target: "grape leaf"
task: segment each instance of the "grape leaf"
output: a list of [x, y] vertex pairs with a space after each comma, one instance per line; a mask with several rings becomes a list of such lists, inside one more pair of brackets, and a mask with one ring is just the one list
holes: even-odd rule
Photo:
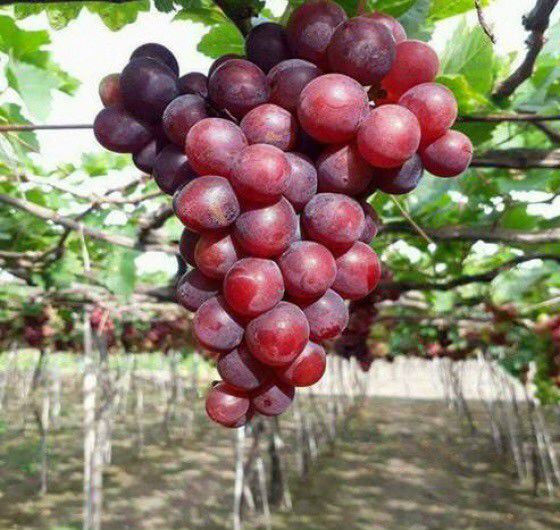
[[135, 0], [137, 1], [114, 4], [102, 2], [89, 2], [85, 4], [88, 10], [92, 13], [97, 14], [108, 28], [113, 31], [117, 31], [127, 25], [136, 21], [139, 13], [149, 11], [150, 7], [150, 0]]
[[428, 40], [434, 28], [434, 26], [432, 22], [428, 20], [428, 16], [430, 9], [430, 0], [416, 0], [413, 6], [404, 13], [399, 19], [407, 34], [408, 38], [413, 39]]
[[[473, 0], [432, 0], [429, 16], [431, 20], [436, 21], [458, 15], [474, 9], [474, 4]], [[480, 5], [484, 7], [489, 4], [491, 0], [482, 0]]]
[[242, 35], [238, 29], [233, 23], [225, 22], [214, 26], [207, 34], [203, 36], [197, 47], [198, 51], [212, 58], [217, 58], [222, 55], [229, 53], [235, 53], [240, 55], [244, 55], [244, 40]]

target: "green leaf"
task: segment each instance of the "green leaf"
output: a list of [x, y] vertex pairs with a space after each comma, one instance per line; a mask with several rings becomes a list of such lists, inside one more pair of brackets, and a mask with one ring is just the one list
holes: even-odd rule
[[[464, 13], [475, 8], [473, 0], [432, 0], [430, 11], [430, 17], [433, 21], [437, 21]], [[491, 0], [482, 0], [480, 5], [485, 6], [489, 4]]]
[[223, 12], [215, 7], [204, 7], [185, 9], [178, 12], [175, 16], [173, 20], [187, 20], [196, 23], [200, 23], [206, 26], [213, 26], [222, 23], [227, 23], [228, 21]]
[[97, 14], [108, 28], [113, 31], [118, 31], [123, 27], [136, 21], [139, 13], [149, 11], [150, 7], [149, 0], [137, 0], [135, 1], [116, 4], [112, 4], [104, 2], [92, 2], [85, 5], [90, 12]]
[[373, 10], [388, 14], [394, 17], [400, 17], [414, 6], [417, 0], [368, 0], [368, 6], [369, 10]]
[[432, 22], [427, 19], [430, 11], [430, 0], [416, 0], [413, 6], [398, 19], [405, 29], [409, 39], [413, 39], [428, 40], [434, 28], [434, 26]]
[[212, 58], [216, 58], [228, 53], [236, 53], [240, 55], [244, 55], [244, 40], [242, 35], [238, 29], [233, 23], [227, 22], [214, 26], [207, 34], [203, 36], [197, 47], [198, 51]]
[[174, 7], [174, 3], [173, 0], [154, 0], [154, 5], [158, 11], [167, 13], [173, 11]]
[[501, 218], [500, 224], [503, 228], [523, 230], [531, 230], [537, 228], [538, 223], [537, 218], [527, 213], [527, 210], [525, 206], [515, 206], [517, 207], [510, 208], [505, 211]]
[[107, 262], [106, 275], [106, 284], [109, 289], [116, 294], [127, 295], [133, 292], [136, 282], [136, 272], [135, 261], [136, 253], [130, 249], [116, 248]]
[[71, 21], [76, 19], [81, 11], [82, 7], [82, 3], [53, 3], [55, 4], [50, 4], [46, 7], [46, 11], [50, 26], [56, 30], [64, 29]]
[[29, 61], [29, 55], [35, 53], [44, 45], [50, 43], [50, 39], [47, 31], [28, 31], [20, 29], [10, 17], [1, 15], [0, 18], [0, 51], [10, 55], [12, 58], [25, 61]]
[[[36, 135], [33, 131], [23, 131], [2, 135], [2, 138], [11, 143], [14, 150], [19, 154], [23, 154], [29, 152], [39, 152], [39, 144]], [[6, 125], [9, 124], [22, 124], [31, 123], [21, 114], [21, 106], [11, 103], [7, 103], [0, 106], [0, 124]]]

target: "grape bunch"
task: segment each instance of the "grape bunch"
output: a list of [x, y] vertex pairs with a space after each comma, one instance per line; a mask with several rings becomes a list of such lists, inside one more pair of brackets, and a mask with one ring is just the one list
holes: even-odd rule
[[349, 323], [348, 302], [366, 297], [376, 286], [382, 273], [378, 257], [369, 245], [378, 230], [379, 219], [366, 199], [376, 190], [394, 194], [408, 193], [418, 185], [425, 168], [438, 177], [457, 176], [469, 166], [473, 146], [464, 134], [450, 130], [458, 112], [455, 98], [447, 88], [434, 82], [439, 65], [436, 53], [425, 43], [408, 39], [398, 20], [377, 12], [349, 19], [341, 7], [330, 0], [312, 0], [294, 10], [286, 27], [268, 21], [253, 27], [246, 39], [246, 57], [225, 55], [213, 62], [207, 76], [194, 71], [179, 78], [177, 61], [171, 52], [158, 44], [146, 44], [135, 50], [123, 72], [106, 77], [99, 88], [104, 107], [93, 126], [98, 141], [111, 151], [132, 153], [136, 167], [152, 174], [159, 187], [173, 198], [174, 212], [185, 227], [179, 243], [180, 255], [190, 267], [177, 284], [177, 301], [194, 314], [194, 336], [204, 348], [216, 355], [221, 382], [212, 388], [205, 403], [209, 417], [227, 427], [240, 427], [256, 413], [271, 417], [285, 411], [294, 399], [295, 388], [312, 385], [322, 377], [327, 362], [323, 344], [340, 335]]

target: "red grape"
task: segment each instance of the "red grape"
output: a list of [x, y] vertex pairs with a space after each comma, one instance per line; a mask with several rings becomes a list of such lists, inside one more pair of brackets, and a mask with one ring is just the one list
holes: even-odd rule
[[294, 387], [278, 380], [271, 381], [255, 391], [251, 397], [251, 403], [254, 407], [256, 411], [265, 416], [277, 416], [285, 412], [289, 407], [294, 399], [295, 391]]
[[277, 374], [283, 381], [292, 386], [297, 387], [305, 387], [310, 386], [318, 382], [322, 377], [326, 368], [326, 354], [323, 347], [313, 342], [309, 341], [302, 352], [299, 354], [291, 364], [285, 367], [280, 367], [276, 369]]
[[420, 127], [414, 114], [404, 107], [390, 104], [382, 106], [372, 110], [369, 115], [363, 122], [358, 132], [357, 141], [358, 148], [362, 156], [371, 164], [377, 167], [388, 168], [400, 166], [416, 152], [419, 146], [421, 136]]
[[159, 152], [158, 144], [157, 140], [153, 140], [140, 150], [133, 154], [132, 158], [135, 166], [141, 171], [148, 174], [152, 172], [153, 167], [156, 157]]
[[245, 47], [247, 58], [262, 69], [266, 73], [277, 64], [292, 57], [287, 41], [284, 27], [279, 24], [270, 22], [265, 22], [253, 27], [246, 38]]
[[235, 118], [240, 119], [250, 110], [268, 101], [269, 95], [269, 89], [266, 76], [260, 68], [247, 60], [239, 59], [232, 59], [227, 61], [214, 71], [208, 81], [208, 91], [211, 100], [218, 109], [227, 111]]
[[336, 266], [334, 258], [328, 249], [317, 243], [310, 241], [299, 241], [291, 244], [278, 260], [279, 266], [283, 276], [287, 294], [296, 298], [314, 298], [324, 294], [334, 281], [336, 274]]
[[205, 100], [201, 96], [192, 94], [186, 94], [176, 98], [165, 108], [162, 118], [163, 129], [170, 140], [183, 149], [184, 147], [187, 134], [194, 124], [208, 117]]
[[160, 151], [154, 160], [153, 169], [153, 175], [157, 184], [163, 192], [169, 195], [173, 195], [178, 189], [197, 177], [196, 174], [190, 165], [184, 153], [177, 146], [170, 144]]
[[321, 298], [309, 304], [301, 307], [309, 323], [311, 340], [318, 342], [322, 342], [333, 338], [341, 334], [348, 324], [349, 318], [349, 314], [347, 306], [341, 296], [330, 288]]
[[153, 139], [151, 128], [146, 124], [138, 120], [123, 109], [116, 107], [112, 107], [103, 109], [98, 113], [94, 121], [93, 128], [96, 139], [102, 146], [111, 151], [119, 153], [134, 153], [139, 151]]
[[355, 143], [334, 145], [327, 147], [317, 160], [316, 164], [318, 181], [318, 188], [320, 192], [328, 192], [343, 193], [349, 195], [356, 195], [360, 194], [366, 190], [371, 181], [373, 173], [373, 169], [365, 159], [361, 156]]
[[309, 338], [309, 325], [303, 312], [296, 305], [286, 302], [281, 302], [272, 309], [260, 315], [251, 321], [247, 326], [245, 334], [247, 345], [252, 354], [265, 364], [273, 366], [280, 366], [292, 362], [304, 348]]
[[355, 300], [364, 297], [374, 289], [380, 280], [381, 272], [381, 267], [376, 254], [369, 246], [361, 242], [357, 242], [345, 253], [337, 257], [336, 261], [337, 269], [337, 273], [335, 281], [331, 288], [343, 297], [348, 299]]
[[379, 23], [383, 24], [390, 31], [392, 35], [394, 40], [397, 44], [407, 39], [406, 33], [402, 25], [398, 21], [398, 20], [391, 16], [380, 12], [376, 11], [371, 13], [366, 14], [365, 16], [374, 20]]
[[239, 427], [245, 424], [250, 413], [250, 401], [246, 393], [238, 390], [225, 383], [219, 383], [212, 388], [208, 394], [206, 400], [206, 411], [209, 417], [217, 423], [230, 428]]
[[244, 58], [240, 55], [236, 54], [226, 54], [218, 58], [213, 62], [208, 71], [208, 80], [214, 72], [216, 70], [226, 62], [233, 59], [242, 59]]
[[133, 59], [124, 69], [120, 77], [120, 87], [123, 101], [127, 110], [139, 118], [152, 122], [160, 120], [164, 110], [169, 103], [178, 96], [177, 79], [176, 74], [163, 63], [148, 57]]
[[184, 228], [179, 242], [179, 251], [181, 256], [186, 263], [192, 266], [196, 266], [195, 265], [194, 255], [196, 244], [201, 235], [191, 231], [188, 228]]
[[266, 382], [272, 375], [271, 368], [263, 364], [250, 353], [245, 344], [242, 343], [239, 347], [229, 352], [222, 354], [217, 363], [217, 369], [220, 376], [226, 383], [240, 389], [247, 391], [251, 391], [256, 389]]
[[265, 258], [278, 256], [287, 248], [292, 241], [297, 229], [297, 218], [295, 212], [290, 204], [286, 199], [282, 198], [276, 203], [269, 206], [249, 209], [240, 214], [235, 223], [234, 236], [244, 250], [251, 255]]
[[424, 167], [431, 173], [436, 176], [443, 177], [454, 177], [464, 172], [469, 166], [472, 159], [473, 147], [469, 137], [458, 131], [450, 130], [444, 135], [432, 143], [422, 152], [421, 157]]
[[163, 45], [156, 43], [146, 43], [135, 49], [130, 58], [131, 60], [144, 57], [148, 57], [156, 60], [164, 64], [172, 70], [177, 76], [179, 72], [179, 67], [176, 59], [173, 53]]
[[213, 351], [229, 351], [238, 346], [241, 342], [243, 337], [244, 331], [243, 327], [233, 315], [232, 311], [228, 308], [222, 296], [216, 296], [204, 302], [198, 309], [195, 314], [193, 322], [193, 331], [194, 335], [201, 345]]
[[201, 175], [209, 175], [216, 174], [222, 176], [228, 176], [241, 150], [248, 145], [245, 136], [240, 128], [232, 122], [219, 118], [207, 118], [197, 123], [190, 129], [186, 139], [185, 151], [193, 168]]
[[376, 169], [373, 180], [378, 189], [386, 193], [393, 194], [404, 194], [409, 193], [417, 187], [423, 175], [423, 167], [421, 157], [416, 153], [400, 167], [387, 169]]
[[289, 59], [278, 64], [271, 69], [267, 76], [270, 86], [270, 102], [284, 108], [289, 111], [294, 112], [297, 110], [297, 106], [300, 94], [303, 89], [309, 82], [323, 74], [322, 70], [312, 63], [299, 59]]
[[351, 77], [363, 85], [371, 85], [381, 80], [390, 70], [396, 55], [396, 45], [390, 30], [384, 25], [368, 17], [359, 16], [348, 20], [338, 26], [334, 33], [327, 50], [330, 65], [333, 70]]
[[354, 200], [342, 194], [326, 193], [321, 193], [314, 196], [307, 204], [304, 209], [302, 219], [304, 229], [310, 238], [324, 245], [331, 250], [337, 252], [349, 248], [360, 236], [364, 228], [364, 214], [360, 205]]
[[240, 259], [241, 255], [232, 237], [229, 233], [220, 231], [203, 233], [196, 244], [194, 257], [196, 265], [204, 275], [217, 279], [222, 279], [233, 265]]
[[278, 201], [285, 189], [290, 169], [286, 156], [281, 150], [273, 146], [265, 144], [253, 144], [243, 149], [230, 175], [230, 180], [239, 197], [251, 203], [271, 204]]
[[220, 287], [220, 282], [209, 278], [203, 275], [200, 271], [193, 269], [182, 276], [177, 285], [176, 292], [176, 296], [177, 302], [188, 310], [194, 312], [205, 302], [219, 293]]
[[422, 144], [427, 145], [436, 139], [444, 135], [456, 120], [458, 111], [456, 99], [451, 91], [446, 87], [437, 83], [423, 83], [412, 88], [403, 94], [399, 101], [399, 104], [409, 109], [417, 118], [420, 125], [422, 137]]
[[391, 70], [383, 80], [382, 85], [387, 91], [398, 97], [411, 88], [419, 84], [433, 81], [438, 73], [439, 67], [439, 60], [435, 51], [427, 44], [423, 42], [415, 40], [406, 40], [396, 45], [396, 57]]
[[328, 143], [341, 143], [349, 141], [354, 137], [362, 120], [367, 117], [369, 108], [367, 94], [361, 85], [351, 78], [340, 74], [328, 74], [319, 77], [307, 84], [301, 93], [298, 106], [298, 115], [302, 128], [311, 136], [318, 141]]
[[175, 214], [187, 228], [193, 231], [217, 230], [225, 228], [233, 223], [241, 212], [238, 200], [230, 184], [225, 178], [216, 176], [208, 176], [195, 179], [175, 193], [173, 203]]
[[273, 104], [263, 104], [249, 111], [242, 120], [240, 125], [249, 143], [254, 144], [260, 143], [272, 145], [284, 151], [292, 149], [296, 142], [297, 136], [297, 124], [296, 120], [292, 114], [283, 108]]
[[317, 192], [317, 173], [313, 164], [309, 158], [304, 155], [297, 153], [286, 153], [286, 157], [290, 166], [290, 170], [285, 189], [284, 195], [294, 208], [296, 212], [300, 212], [309, 201]]
[[115, 73], [104, 76], [99, 85], [99, 95], [104, 107], [118, 106], [122, 106], [122, 98], [120, 88], [120, 74]]
[[369, 245], [373, 239], [377, 234], [382, 224], [381, 220], [372, 206], [368, 203], [364, 201], [361, 205], [363, 209], [365, 218], [364, 228], [360, 237], [358, 240], [368, 245]]
[[206, 75], [198, 72], [192, 72], [182, 76], [178, 80], [178, 89], [181, 94], [193, 94], [198, 95], [205, 99], [208, 97], [208, 90], [207, 86], [208, 80]]
[[324, 69], [328, 69], [327, 48], [334, 32], [338, 25], [347, 19], [346, 15], [342, 7], [330, 0], [313, 0], [300, 5], [291, 15], [286, 28], [286, 32], [289, 45], [295, 56], [309, 61]]
[[225, 278], [223, 286], [225, 300], [235, 312], [246, 317], [254, 317], [273, 308], [284, 297], [284, 284], [281, 272], [277, 264], [271, 260], [258, 258], [244, 258], [233, 265], [229, 270]]

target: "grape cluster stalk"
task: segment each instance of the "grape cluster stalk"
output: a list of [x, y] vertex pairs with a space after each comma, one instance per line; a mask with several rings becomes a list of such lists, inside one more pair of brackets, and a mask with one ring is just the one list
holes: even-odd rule
[[241, 427], [255, 414], [274, 416], [285, 412], [294, 398], [295, 388], [312, 385], [322, 378], [327, 363], [324, 345], [342, 334], [349, 322], [348, 304], [362, 299], [374, 290], [381, 276], [380, 261], [370, 246], [380, 221], [367, 200], [376, 190], [395, 195], [412, 192], [426, 170], [438, 177], [456, 177], [469, 166], [473, 146], [464, 134], [450, 129], [457, 116], [457, 103], [450, 89], [434, 82], [439, 66], [437, 54], [424, 42], [408, 39], [402, 25], [391, 16], [375, 12], [349, 19], [341, 7], [330, 0], [311, 0], [293, 11], [286, 27], [268, 21], [255, 26], [246, 38], [246, 56], [224, 55], [213, 63], [207, 75], [194, 71], [180, 77], [176, 57], [160, 44], [148, 43], [135, 50], [123, 71], [103, 78], [99, 91], [104, 108], [96, 117], [93, 130], [99, 142], [110, 151], [130, 153], [137, 168], [151, 174], [162, 191], [172, 196], [174, 212], [185, 227], [180, 242], [180, 254], [188, 268], [177, 284], [177, 301], [194, 314], [194, 335], [202, 347], [214, 354], [222, 381], [211, 388], [205, 407], [210, 418], [227, 427]]

